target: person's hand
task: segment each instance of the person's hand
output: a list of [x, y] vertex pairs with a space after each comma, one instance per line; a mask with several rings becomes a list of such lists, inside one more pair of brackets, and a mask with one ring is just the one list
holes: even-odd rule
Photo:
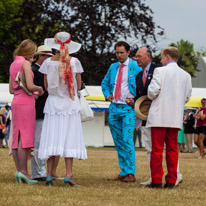
[[44, 93], [43, 87], [42, 90], [39, 92], [39, 96], [42, 96]]
[[35, 96], [42, 96], [44, 93], [44, 91], [42, 87], [40, 85], [39, 87], [39, 91], [34, 92]]
[[125, 101], [129, 106], [133, 107], [134, 106], [134, 102], [133, 98], [126, 98], [126, 101]]
[[138, 132], [140, 128], [139, 126], [134, 129]]
[[35, 100], [37, 100], [39, 97], [39, 95], [35, 94], [37, 92], [34, 92], [35, 96]]
[[113, 95], [113, 94], [109, 96], [108, 95], [107, 100], [111, 102], [114, 98]]
[[86, 89], [85, 88], [85, 84], [82, 80], [81, 85], [81, 89], [80, 90]]

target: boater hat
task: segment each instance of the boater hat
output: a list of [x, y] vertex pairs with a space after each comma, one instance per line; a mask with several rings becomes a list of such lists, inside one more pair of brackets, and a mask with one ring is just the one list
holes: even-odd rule
[[145, 95], [146, 96], [143, 96], [137, 99], [135, 103], [135, 112], [138, 118], [145, 121], [147, 120], [147, 118], [149, 111], [152, 101]]
[[69, 33], [65, 32], [61, 32], [57, 33], [55, 37], [56, 37], [56, 39], [54, 38], [46, 38], [44, 41], [45, 46], [48, 48], [52, 48], [57, 50], [61, 50], [60, 49], [61, 44], [57, 42], [57, 40], [63, 43], [65, 42], [66, 43], [64, 44], [68, 46], [69, 54], [75, 53], [80, 50], [81, 46], [81, 44], [79, 43], [77, 43], [73, 41], [71, 41], [71, 35]]
[[38, 47], [37, 52], [33, 55], [37, 55], [35, 56], [40, 55], [44, 55], [53, 56], [52, 51], [50, 48], [47, 48], [43, 45], [42, 45]]
[[186, 110], [192, 110], [195, 109], [191, 107], [187, 107]]

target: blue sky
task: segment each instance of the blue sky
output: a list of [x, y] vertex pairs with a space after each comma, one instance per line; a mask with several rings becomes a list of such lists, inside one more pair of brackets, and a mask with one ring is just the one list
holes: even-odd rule
[[165, 29], [165, 40], [160, 41], [158, 44], [159, 49], [166, 47], [173, 42], [175, 43], [181, 39], [187, 40], [194, 44], [194, 50], [201, 50], [201, 48], [206, 48], [206, 27], [205, 23], [206, 19], [206, 0], [145, 0], [144, 3], [150, 7], [153, 11], [154, 22], [159, 25]]

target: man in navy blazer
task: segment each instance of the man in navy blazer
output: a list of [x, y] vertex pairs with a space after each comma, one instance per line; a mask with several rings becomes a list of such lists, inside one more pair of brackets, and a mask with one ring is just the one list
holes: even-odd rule
[[[136, 77], [136, 95], [134, 99], [127, 99], [127, 103], [131, 106], [134, 106], [135, 101], [142, 96], [147, 95], [147, 89], [152, 79], [153, 73], [155, 68], [161, 66], [161, 64], [156, 64], [152, 62], [152, 55], [151, 51], [147, 48], [140, 48], [136, 53], [136, 58], [138, 65], [143, 69], [141, 72], [140, 71]], [[151, 135], [150, 128], [146, 128], [145, 125], [146, 125], [146, 121], [142, 121], [141, 125], [137, 125], [136, 130], [140, 128], [141, 127], [143, 139], [147, 152], [147, 156], [149, 167], [150, 169], [150, 163], [151, 143]], [[151, 183], [151, 177], [150, 179], [144, 182], [140, 183], [142, 185], [146, 185]], [[146, 79], [145, 83], [143, 83], [144, 75], [145, 72], [143, 71], [146, 71]]]

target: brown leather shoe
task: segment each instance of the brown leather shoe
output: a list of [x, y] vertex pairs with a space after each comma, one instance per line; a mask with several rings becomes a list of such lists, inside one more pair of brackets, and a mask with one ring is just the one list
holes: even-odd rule
[[119, 175], [115, 178], [111, 179], [106, 179], [109, 181], [121, 181], [128, 176], [123, 176]]
[[136, 180], [134, 175], [130, 174], [128, 174], [125, 178], [120, 181], [125, 182], [135, 182]]

